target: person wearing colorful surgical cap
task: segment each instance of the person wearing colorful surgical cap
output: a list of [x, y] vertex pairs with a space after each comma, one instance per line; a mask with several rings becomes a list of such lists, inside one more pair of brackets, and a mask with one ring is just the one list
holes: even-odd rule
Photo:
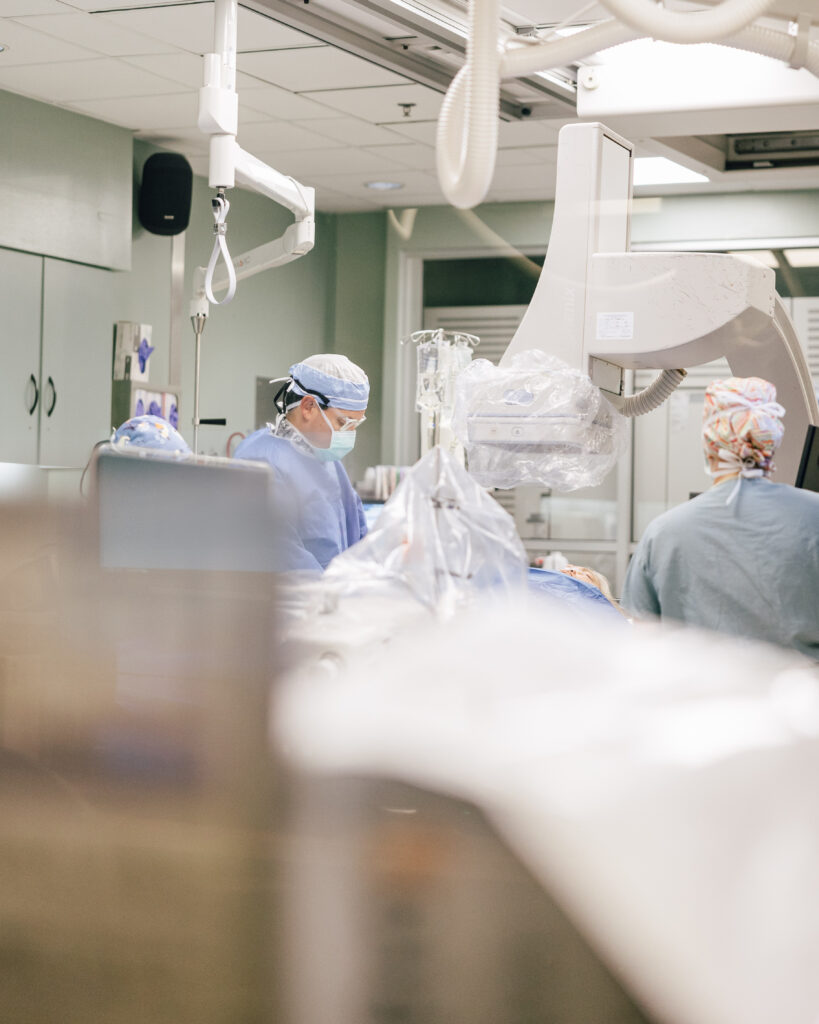
[[715, 381], [706, 389], [702, 432], [706, 469], [714, 483], [706, 492], [656, 518], [648, 526], [629, 565], [622, 598], [622, 605], [636, 617], [658, 616], [734, 635], [780, 644], [819, 660], [819, 494], [772, 482], [770, 476], [775, 467], [775, 453], [784, 436], [783, 407], [776, 402], [776, 390], [768, 381], [752, 377]]
[[132, 449], [147, 449], [177, 456], [190, 455], [191, 450], [186, 441], [168, 421], [156, 415], [146, 414], [132, 417], [115, 430], [111, 440], [112, 447], [121, 451]]
[[275, 400], [278, 413], [276, 420], [248, 436], [236, 449], [234, 458], [269, 462], [275, 471], [274, 490], [281, 515], [279, 525], [284, 570], [324, 570], [332, 558], [362, 538], [368, 532], [362, 504], [340, 461], [354, 448], [357, 430], [364, 421], [369, 397], [369, 381], [364, 371], [343, 355], [318, 353], [290, 367], [289, 376], [269, 382], [279, 385]]

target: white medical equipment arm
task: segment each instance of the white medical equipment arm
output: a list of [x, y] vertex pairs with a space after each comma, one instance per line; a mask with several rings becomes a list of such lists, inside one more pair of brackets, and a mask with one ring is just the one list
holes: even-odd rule
[[694, 12], [669, 10], [651, 0], [599, 0], [615, 17], [567, 36], [539, 40], [510, 37], [498, 39], [501, 29], [499, 0], [470, 0], [466, 62], [451, 83], [441, 109], [437, 135], [438, 181], [447, 200], [459, 208], [471, 208], [484, 200], [492, 180], [497, 149], [497, 115], [500, 81], [564, 66], [611, 47], [646, 36], [678, 44], [713, 42], [787, 62], [791, 68], [805, 68], [819, 77], [819, 40], [811, 39], [811, 18], [806, 14], [798, 14], [796, 35], [752, 24], [771, 4], [771, 0], [723, 0], [714, 9]]
[[622, 397], [624, 369], [661, 369], [670, 381], [663, 398], [684, 378], [678, 368], [706, 363], [725, 356], [735, 376], [760, 376], [776, 385], [778, 400], [787, 409], [785, 439], [777, 454], [777, 480], [791, 482], [795, 478], [808, 423], [819, 424], [819, 411], [807, 363], [789, 318], [775, 290], [774, 271], [746, 258], [718, 253], [629, 252], [632, 145], [599, 123], [564, 126], [559, 139], [554, 219], [543, 271], [526, 313], [500, 364], [505, 367], [516, 352], [539, 348], [588, 374], [612, 402], [628, 414], [647, 412], [654, 406]]
[[[201, 338], [215, 290], [227, 287], [222, 303], [232, 300], [237, 281], [299, 258], [313, 249], [315, 233], [315, 190], [275, 170], [242, 149], [236, 142], [238, 127], [238, 98], [235, 87], [238, 14], [238, 0], [214, 0], [214, 52], [204, 56], [204, 87], [200, 90], [199, 129], [210, 136], [209, 159], [209, 185], [217, 191], [213, 201], [215, 242], [209, 265], [195, 269], [190, 313], [196, 340], [194, 403], [194, 451], [198, 449], [199, 403], [199, 374]], [[295, 220], [280, 237], [231, 259], [226, 244], [226, 218], [229, 207], [225, 192], [239, 182], [283, 205], [295, 215]], [[225, 268], [217, 274], [216, 267], [221, 254]]]

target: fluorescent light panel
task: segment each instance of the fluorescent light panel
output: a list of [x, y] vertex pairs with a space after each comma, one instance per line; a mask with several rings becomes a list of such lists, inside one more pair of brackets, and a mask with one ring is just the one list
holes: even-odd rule
[[791, 266], [796, 268], [811, 267], [819, 267], [819, 248], [798, 248], [784, 250], [784, 254]]
[[779, 263], [773, 252], [769, 250], [741, 250], [731, 252], [728, 254], [744, 257], [749, 257], [758, 262], [773, 269], [779, 268]]
[[634, 186], [662, 185], [707, 182], [707, 177], [671, 160], [664, 157], [641, 157], [634, 159], [634, 171], [633, 182]]

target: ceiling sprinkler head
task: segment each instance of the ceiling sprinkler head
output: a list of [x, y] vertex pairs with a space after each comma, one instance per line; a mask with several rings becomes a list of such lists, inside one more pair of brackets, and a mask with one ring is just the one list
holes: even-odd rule
[[399, 103], [398, 106], [402, 109], [404, 118], [409, 118], [411, 115], [412, 109], [417, 105], [411, 101], [406, 103]]

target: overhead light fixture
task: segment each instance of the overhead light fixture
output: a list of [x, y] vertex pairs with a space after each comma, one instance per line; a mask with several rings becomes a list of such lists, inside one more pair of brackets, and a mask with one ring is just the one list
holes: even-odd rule
[[791, 266], [796, 268], [815, 267], [819, 267], [819, 248], [799, 248], [797, 249], [788, 249], [784, 250], [784, 254]]
[[0, 43], [0, 53], [2, 53], [6, 51], [8, 47], [4, 44]]
[[776, 269], [779, 267], [779, 262], [774, 253], [770, 250], [734, 250], [728, 254], [743, 257], [749, 257], [769, 268]]
[[634, 186], [664, 185], [709, 182], [707, 177], [665, 157], [642, 157], [634, 159], [634, 169], [633, 182]]
[[390, 4], [434, 26], [451, 32], [464, 39], [468, 39], [468, 32], [465, 25], [442, 11], [432, 9], [423, 3], [409, 2], [409, 0], [387, 0], [388, 5], [386, 9], [382, 9], [381, 13], [388, 16]]
[[389, 191], [404, 188], [403, 183], [387, 181], [373, 181], [369, 182], [365, 182], [365, 187], [377, 191]]

